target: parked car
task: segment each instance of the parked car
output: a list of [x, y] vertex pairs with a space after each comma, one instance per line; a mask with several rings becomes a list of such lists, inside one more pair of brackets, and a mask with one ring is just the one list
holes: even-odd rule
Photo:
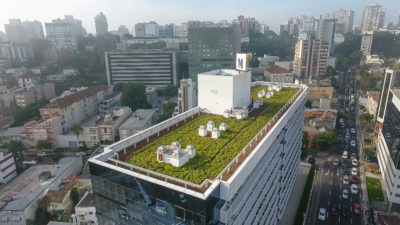
[[338, 166], [339, 164], [339, 160], [338, 159], [334, 159], [333, 164], [334, 166]]
[[340, 209], [340, 213], [343, 217], [347, 217], [348, 215], [349, 210], [349, 206], [344, 204], [343, 204]]
[[354, 152], [351, 153], [351, 158], [357, 158], [357, 154]]
[[351, 128], [351, 133], [355, 134], [355, 128]]
[[353, 175], [352, 178], [352, 183], [354, 184], [358, 184], [359, 180], [358, 182], [358, 177]]
[[337, 204], [332, 203], [331, 206], [331, 214], [337, 216], [338, 214], [338, 208]]
[[361, 214], [361, 210], [360, 205], [361, 204], [355, 203], [353, 205], [353, 213], [357, 215], [360, 215]]
[[343, 159], [347, 159], [348, 157], [348, 152], [346, 151], [344, 151], [342, 157]]
[[351, 186], [351, 190], [352, 194], [358, 194], [358, 188], [356, 184], [352, 184]]
[[356, 146], [356, 144], [355, 140], [351, 140], [350, 143], [351, 146], [354, 147]]
[[352, 166], [356, 166], [354, 167], [358, 166], [358, 160], [354, 158], [352, 160]]
[[349, 168], [344, 167], [346, 168], [343, 169], [343, 173], [346, 175], [350, 175], [350, 172]]
[[346, 175], [344, 175], [343, 180], [343, 184], [349, 184], [349, 177]]
[[358, 175], [358, 173], [357, 168], [353, 167], [351, 172], [353, 176], [354, 175]]
[[326, 217], [326, 209], [324, 208], [320, 208], [319, 212], [318, 217], [319, 220], [324, 221]]
[[343, 160], [343, 164], [342, 162], [343, 167], [349, 167], [350, 165], [349, 161], [347, 160]]
[[342, 198], [344, 199], [348, 199], [348, 193], [349, 195], [348, 189], [343, 189], [342, 194]]

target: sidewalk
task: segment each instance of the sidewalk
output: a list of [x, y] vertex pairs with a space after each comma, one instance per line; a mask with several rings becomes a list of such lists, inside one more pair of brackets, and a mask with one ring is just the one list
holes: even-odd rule
[[300, 203], [305, 185], [306, 185], [307, 177], [309, 173], [310, 169], [310, 167], [300, 165], [299, 167], [298, 174], [291, 192], [289, 197], [289, 201], [286, 207], [281, 220], [278, 223], [278, 225], [289, 225], [293, 224], [297, 213], [298, 207]]

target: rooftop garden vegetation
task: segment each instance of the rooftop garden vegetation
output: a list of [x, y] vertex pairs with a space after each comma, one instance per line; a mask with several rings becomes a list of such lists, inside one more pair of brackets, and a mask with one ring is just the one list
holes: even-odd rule
[[[228, 119], [222, 116], [203, 115], [154, 141], [148, 144], [134, 153], [128, 161], [131, 164], [157, 172], [194, 183], [199, 184], [208, 178], [214, 179], [227, 165], [232, 160], [286, 103], [296, 93], [297, 89], [289, 88], [284, 88], [281, 92], [276, 92], [272, 98], [263, 100], [268, 106], [266, 112], [257, 117], [249, 117], [242, 120], [232, 119]], [[162, 145], [169, 145], [174, 141], [178, 141], [184, 149], [188, 145], [194, 145], [197, 155], [182, 167], [178, 168], [171, 165], [157, 162], [155, 150]], [[209, 120], [213, 120], [218, 127], [221, 122], [227, 123], [228, 127], [227, 131], [222, 131], [219, 139], [212, 139], [208, 137], [200, 137], [198, 134], [198, 129], [200, 125], [206, 125]], [[257, 99], [257, 93], [262, 89], [267, 89], [267, 87], [257, 87], [252, 89], [251, 96], [253, 99]]]

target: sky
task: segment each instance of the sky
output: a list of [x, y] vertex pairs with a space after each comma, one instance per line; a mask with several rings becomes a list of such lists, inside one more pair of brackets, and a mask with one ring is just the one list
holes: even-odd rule
[[[155, 21], [162, 25], [170, 23], [180, 24], [189, 20], [212, 21], [217, 22], [224, 19], [231, 21], [239, 15], [243, 15], [247, 17], [254, 17], [259, 21], [269, 26], [273, 31], [278, 31], [280, 23], [291, 17], [306, 15], [317, 17], [322, 14], [332, 12], [339, 9], [345, 9], [350, 8], [355, 10], [355, 14], [354, 25], [360, 25], [364, 7], [373, 3], [375, 1], [363, 0], [199, 0], [81, 0], [0, 0], [0, 30], [4, 31], [3, 24], [8, 23], [8, 19], [15, 18], [19, 18], [22, 20], [31, 20], [35, 19], [43, 23], [47, 22], [51, 22], [52, 19], [61, 18], [65, 15], [72, 15], [76, 18], [82, 20], [82, 23], [89, 33], [95, 33], [94, 17], [101, 11], [106, 15], [108, 22], [110, 31], [115, 30], [121, 25], [126, 25], [131, 32], [135, 24], [141, 22]], [[385, 25], [389, 22], [397, 23], [400, 13], [400, 0], [382, 0], [375, 2], [384, 6], [387, 10]]]

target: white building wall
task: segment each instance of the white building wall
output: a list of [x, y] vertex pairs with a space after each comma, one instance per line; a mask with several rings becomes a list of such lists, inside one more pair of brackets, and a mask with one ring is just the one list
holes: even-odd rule
[[6, 154], [2, 152], [0, 152], [0, 183], [4, 184], [11, 180], [12, 179], [17, 176], [16, 167], [13, 155], [11, 154], [13, 153]]

